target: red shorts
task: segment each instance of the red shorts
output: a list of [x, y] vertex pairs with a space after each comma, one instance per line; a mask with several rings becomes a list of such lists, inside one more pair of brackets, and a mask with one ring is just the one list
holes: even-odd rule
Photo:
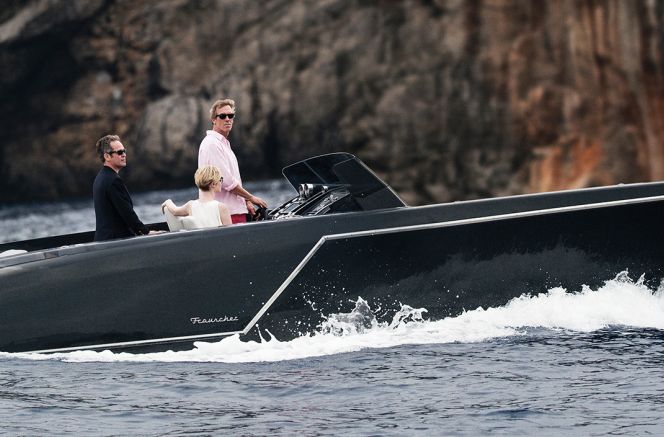
[[241, 223], [245, 223], [247, 222], [246, 218], [246, 214], [234, 214], [230, 216], [233, 224]]

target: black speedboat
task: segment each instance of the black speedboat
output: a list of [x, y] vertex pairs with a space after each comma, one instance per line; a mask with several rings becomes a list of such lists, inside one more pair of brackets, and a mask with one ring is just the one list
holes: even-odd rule
[[170, 349], [191, 346], [194, 341], [219, 339], [236, 333], [251, 339], [261, 330], [283, 340], [314, 332], [328, 314], [351, 311], [360, 296], [380, 312], [377, 320], [390, 320], [402, 304], [426, 308], [430, 320], [453, 316], [478, 307], [500, 306], [523, 294], [536, 294], [558, 286], [580, 291], [581, 285], [598, 286], [625, 270], [656, 288], [663, 276], [664, 249], [658, 228], [664, 223], [664, 183], [647, 183], [517, 196], [408, 208], [383, 181], [351, 154], [337, 153], [308, 159], [285, 168], [283, 173], [299, 194], [268, 214], [265, 221], [222, 228], [176, 232], [103, 242], [92, 242], [92, 232], [3, 244], [0, 251], [25, 250], [29, 252], [0, 258], [0, 350], [48, 352], [84, 349]]

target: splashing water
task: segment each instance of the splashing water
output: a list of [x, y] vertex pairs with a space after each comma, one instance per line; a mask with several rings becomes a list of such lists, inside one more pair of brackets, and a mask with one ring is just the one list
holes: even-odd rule
[[503, 307], [471, 310], [458, 316], [436, 321], [426, 321], [423, 317], [426, 310], [403, 305], [390, 323], [378, 323], [367, 302], [359, 298], [352, 312], [329, 315], [317, 333], [282, 342], [273, 338], [259, 342], [244, 342], [236, 335], [214, 343], [196, 342], [195, 349], [188, 351], [140, 354], [82, 351], [53, 355], [5, 354], [0, 355], [38, 360], [56, 359], [73, 362], [104, 361], [167, 362], [224, 362], [229, 363], [291, 360], [357, 351], [368, 348], [385, 348], [408, 344], [424, 344], [462, 342], [480, 342], [492, 339], [528, 334], [530, 327], [577, 332], [591, 332], [611, 326], [664, 329], [664, 289], [650, 290], [643, 282], [643, 277], [635, 282], [630, 279], [627, 272], [623, 272], [594, 291], [586, 286], [580, 291], [571, 293], [561, 288], [554, 288], [543, 294], [516, 298]]
[[322, 324], [318, 335], [332, 335], [343, 336], [366, 333], [369, 329], [384, 329], [389, 328], [394, 330], [407, 323], [419, 323], [424, 322], [423, 314], [428, 311], [424, 308], [416, 309], [408, 305], [401, 304], [400, 308], [393, 317], [392, 321], [388, 324], [378, 322], [368, 303], [360, 297], [355, 304], [355, 308], [349, 313], [340, 313], [330, 315]]

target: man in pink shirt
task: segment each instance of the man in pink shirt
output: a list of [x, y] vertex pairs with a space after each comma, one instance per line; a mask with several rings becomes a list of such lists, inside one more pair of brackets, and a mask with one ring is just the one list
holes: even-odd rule
[[267, 209], [267, 203], [262, 199], [253, 195], [243, 188], [236, 156], [232, 150], [228, 137], [232, 128], [235, 114], [235, 102], [230, 99], [223, 99], [215, 102], [210, 110], [210, 115], [212, 123], [212, 130], [208, 130], [206, 136], [202, 141], [199, 148], [198, 168], [208, 165], [216, 166], [221, 172], [223, 177], [222, 190], [215, 195], [216, 200], [226, 205], [230, 212], [233, 224], [246, 222], [246, 214], [255, 215], [254, 204]]

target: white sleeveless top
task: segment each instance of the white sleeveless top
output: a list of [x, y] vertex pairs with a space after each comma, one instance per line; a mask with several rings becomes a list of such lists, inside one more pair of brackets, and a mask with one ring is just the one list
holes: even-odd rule
[[217, 227], [222, 225], [219, 212], [219, 202], [215, 200], [215, 201], [202, 202], [198, 200], [194, 200], [191, 205], [191, 215], [195, 222], [197, 228], [202, 228]]

